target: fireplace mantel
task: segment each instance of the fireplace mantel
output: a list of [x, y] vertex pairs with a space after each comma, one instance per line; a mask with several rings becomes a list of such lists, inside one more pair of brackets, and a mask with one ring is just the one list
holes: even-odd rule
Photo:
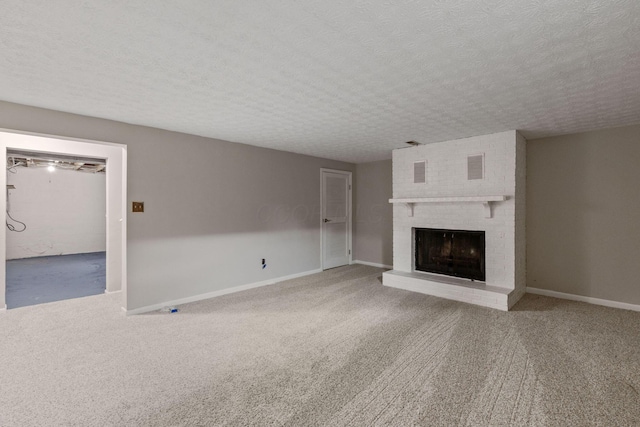
[[408, 211], [408, 216], [413, 217], [414, 205], [420, 203], [479, 203], [483, 204], [486, 218], [491, 218], [492, 214], [491, 207], [492, 203], [505, 201], [508, 197], [504, 195], [500, 195], [496, 196], [465, 196], [443, 197], [411, 198], [405, 198], [389, 199], [389, 203], [393, 204], [397, 203], [406, 204]]

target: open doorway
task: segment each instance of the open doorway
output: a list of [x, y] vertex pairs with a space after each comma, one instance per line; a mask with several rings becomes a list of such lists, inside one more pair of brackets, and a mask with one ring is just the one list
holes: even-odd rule
[[[105, 280], [104, 290], [108, 293], [122, 291], [122, 308], [126, 310], [127, 306], [126, 281], [126, 147], [120, 144], [29, 134], [12, 131], [0, 131], [0, 154], [6, 158], [12, 155], [26, 154], [44, 156], [49, 160], [68, 161], [72, 159], [71, 163], [82, 163], [83, 159], [97, 168], [101, 166], [96, 163], [104, 163], [105, 197], [105, 209], [102, 220], [105, 225], [105, 243], [106, 255], [104, 260]], [[0, 262], [0, 310], [6, 310], [6, 287], [7, 271], [5, 263]], [[4, 227], [0, 227], [0, 258], [8, 259], [7, 234], [13, 232]], [[0, 174], [0, 188], [15, 184], [8, 183], [6, 174]], [[6, 211], [12, 206], [7, 206], [7, 197], [0, 197], [0, 207]], [[11, 226], [18, 229], [22, 227], [20, 223], [12, 222]], [[13, 191], [14, 195], [21, 190], [17, 187], [8, 191]], [[77, 197], [75, 203], [80, 206], [83, 201]], [[22, 222], [28, 227], [29, 222]], [[11, 194], [9, 202], [13, 202]]]
[[64, 156], [30, 151], [7, 150], [7, 199], [6, 226], [8, 231], [6, 241], [6, 304], [8, 309], [100, 294], [106, 291], [106, 159]]

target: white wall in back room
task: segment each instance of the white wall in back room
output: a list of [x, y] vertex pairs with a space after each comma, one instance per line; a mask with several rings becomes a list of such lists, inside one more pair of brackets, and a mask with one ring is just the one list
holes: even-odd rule
[[[27, 229], [21, 233], [7, 231], [6, 244], [7, 259], [15, 259], [54, 255], [97, 252], [106, 250], [106, 185], [105, 174], [80, 172], [60, 169], [50, 173], [46, 168], [31, 168], [20, 167], [13, 169], [16, 173], [7, 172], [7, 183], [17, 187], [8, 191], [8, 202], [11, 216], [27, 225]], [[22, 226], [9, 220], [19, 230]]]

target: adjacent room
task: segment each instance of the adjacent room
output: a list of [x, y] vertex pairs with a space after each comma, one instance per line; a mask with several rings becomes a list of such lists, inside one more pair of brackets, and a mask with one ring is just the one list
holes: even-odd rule
[[3, 65], [0, 69], [0, 150], [7, 162], [7, 172], [0, 175], [7, 226], [0, 231], [5, 262], [0, 265], [0, 425], [259, 426], [640, 425], [640, 230], [637, 226], [640, 199], [634, 183], [640, 181], [640, 2], [627, 0], [531, 1], [257, 2], [151, 2], [31, 2], [5, 0], [0, 20]]
[[7, 152], [7, 196], [6, 281], [6, 303], [8, 309], [104, 293], [106, 287], [106, 183], [105, 179], [106, 165], [104, 160], [61, 157], [38, 152]]

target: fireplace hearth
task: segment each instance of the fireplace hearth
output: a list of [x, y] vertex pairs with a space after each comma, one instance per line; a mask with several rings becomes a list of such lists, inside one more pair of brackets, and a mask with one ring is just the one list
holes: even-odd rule
[[415, 244], [415, 271], [434, 273], [480, 281], [485, 281], [485, 231], [472, 231], [422, 228], [414, 228]]

